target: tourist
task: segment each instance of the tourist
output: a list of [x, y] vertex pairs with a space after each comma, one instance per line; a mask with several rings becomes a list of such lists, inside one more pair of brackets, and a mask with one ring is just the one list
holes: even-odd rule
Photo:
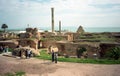
[[4, 47], [0, 46], [0, 53], [3, 52], [3, 48]]
[[22, 58], [22, 51], [20, 49], [19, 53], [19, 57]]
[[58, 55], [56, 51], [55, 56], [55, 63], [57, 63], [57, 59]]
[[27, 52], [28, 52], [28, 56], [30, 59], [31, 55], [31, 50], [29, 48]]
[[26, 59], [31, 57], [31, 50], [30, 49], [26, 49], [25, 53]]
[[96, 60], [97, 58], [97, 54], [95, 53], [94, 52], [93, 56]]
[[8, 52], [8, 46], [5, 47], [5, 52]]
[[28, 56], [28, 49], [26, 49], [25, 52], [26, 60]]
[[30, 57], [33, 57], [33, 54], [31, 49], [30, 52]]
[[54, 50], [52, 50], [52, 62], [54, 62]]
[[3, 53], [5, 53], [5, 46], [3, 46]]

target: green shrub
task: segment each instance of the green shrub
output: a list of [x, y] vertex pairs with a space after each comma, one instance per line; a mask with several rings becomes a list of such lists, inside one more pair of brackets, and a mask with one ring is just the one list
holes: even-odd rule
[[8, 51], [11, 52], [14, 50], [11, 48], [9, 48]]
[[17, 71], [15, 76], [25, 76], [25, 72], [21, 71], [18, 72]]
[[118, 60], [120, 57], [120, 46], [116, 46], [118, 47], [115, 47], [111, 49], [109, 49], [111, 50], [107, 52], [106, 55], [107, 58], [112, 59]]
[[84, 51], [85, 53], [86, 49], [85, 47], [78, 47], [77, 52], [77, 57], [80, 58], [80, 57], [83, 53]]

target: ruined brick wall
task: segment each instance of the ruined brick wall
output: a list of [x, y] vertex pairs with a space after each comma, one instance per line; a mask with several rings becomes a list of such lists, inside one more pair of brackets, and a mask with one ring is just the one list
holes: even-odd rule
[[17, 34], [13, 33], [0, 33], [0, 39], [7, 38], [12, 38], [10, 39], [18, 38]]
[[42, 47], [47, 48], [49, 48], [51, 46], [56, 46], [56, 42], [54, 41], [43, 41], [42, 43]]
[[21, 39], [24, 38], [32, 38], [32, 34], [30, 33], [20, 33], [20, 37]]
[[104, 58], [104, 57], [106, 53], [106, 52], [111, 50], [111, 48], [118, 46], [120, 46], [120, 43], [101, 43], [100, 46], [101, 51], [100, 52], [100, 57]]
[[76, 51], [78, 47], [82, 47], [86, 48], [87, 54], [88, 52], [88, 57], [91, 58], [93, 58], [93, 54], [97, 54], [98, 58], [99, 56], [99, 52], [97, 51], [99, 51], [97, 47], [94, 47], [90, 45], [86, 44], [72, 43], [57, 43], [57, 46], [61, 55], [62, 53], [63, 55], [66, 54], [70, 56], [76, 56], [77, 52], [76, 54]]
[[73, 36], [73, 40], [79, 39], [80, 34], [78, 33], [74, 33]]
[[26, 39], [19, 39], [21, 40], [17, 40], [19, 41], [19, 45], [23, 46], [24, 47], [28, 46], [32, 48], [37, 49], [38, 44], [38, 40], [34, 40]]
[[88, 55], [89, 58], [93, 58], [93, 54], [97, 54], [99, 57], [99, 53], [98, 50], [99, 52], [98, 48], [87, 44], [71, 43], [69, 42], [53, 42], [49, 41], [48, 43], [48, 41], [44, 43], [45, 45], [44, 46], [48, 48], [50, 47], [48, 46], [57, 46], [59, 53], [59, 54], [64, 55], [65, 54], [71, 56], [76, 56], [77, 54], [76, 53], [76, 49], [79, 47], [85, 47], [87, 51]]
[[33, 38], [40, 39], [40, 33], [39, 33], [37, 28], [26, 28], [26, 33], [20, 33], [20, 38]]
[[67, 35], [67, 40], [69, 41], [73, 41], [73, 33], [65, 33], [66, 37]]
[[18, 42], [16, 41], [0, 41], [0, 46], [8, 46], [10, 48], [16, 48], [18, 44]]

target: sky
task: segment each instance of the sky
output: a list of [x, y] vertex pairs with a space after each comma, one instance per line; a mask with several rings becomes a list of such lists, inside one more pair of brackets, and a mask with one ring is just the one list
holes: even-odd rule
[[51, 8], [54, 7], [55, 21], [55, 26], [58, 26], [59, 25], [59, 21], [61, 21], [62, 25], [62, 27], [68, 27], [73, 26], [77, 27], [81, 25], [84, 27], [120, 27], [120, 0], [0, 0], [0, 25], [5, 24], [7, 24], [9, 29], [10, 27], [11, 29], [20, 28], [24, 28], [28, 27], [28, 23], [30, 27], [35, 27], [39, 28], [46, 27], [51, 27]]

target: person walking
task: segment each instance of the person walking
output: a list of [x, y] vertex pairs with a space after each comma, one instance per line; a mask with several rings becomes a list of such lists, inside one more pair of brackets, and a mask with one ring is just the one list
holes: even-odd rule
[[25, 56], [27, 60], [28, 54], [28, 49], [25, 50]]
[[56, 51], [55, 56], [55, 63], [57, 63], [57, 59], [58, 55]]
[[3, 53], [5, 53], [5, 46], [3, 46]]
[[54, 54], [55, 54], [53, 49], [52, 52], [52, 62], [54, 62]]
[[8, 52], [8, 48], [9, 49], [7, 45], [5, 48], [5, 52]]
[[4, 52], [3, 51], [3, 47], [1, 45], [0, 47], [0, 53]]
[[19, 53], [19, 57], [22, 58], [22, 51], [20, 49]]
[[28, 49], [28, 56], [30, 59], [31, 55], [31, 51], [32, 50]]

